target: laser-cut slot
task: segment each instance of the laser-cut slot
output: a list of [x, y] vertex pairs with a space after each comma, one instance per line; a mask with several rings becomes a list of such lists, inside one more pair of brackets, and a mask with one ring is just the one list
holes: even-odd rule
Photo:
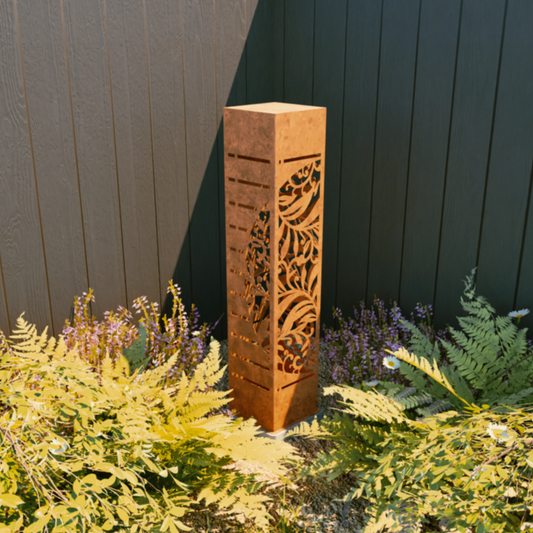
[[246, 160], [258, 162], [263, 163], [270, 164], [270, 160], [258, 158], [242, 155], [237, 155], [237, 158]]
[[244, 341], [255, 346], [259, 346], [259, 344], [257, 342], [247, 338], [241, 335], [231, 332], [231, 335]]
[[313, 158], [318, 157], [322, 156], [321, 155], [319, 152], [318, 154], [314, 154], [308, 155], [292, 158], [284, 159], [283, 161], [284, 163], [296, 161]]
[[255, 382], [237, 374], [232, 372], [231, 375], [242, 380], [252, 384], [268, 392], [271, 390]]
[[248, 233], [248, 230], [246, 228], [242, 227], [237, 227], [237, 226], [233, 224], [229, 224], [229, 228], [235, 229]]
[[233, 201], [229, 201], [229, 205], [234, 206], [237, 204]]
[[231, 157], [235, 157], [235, 154], [231, 153], [228, 153], [228, 156]]
[[248, 185], [266, 189], [270, 189], [270, 186], [268, 185], [258, 183], [240, 179], [236, 181], [239, 182], [237, 183]]
[[232, 311], [230, 311], [230, 314], [235, 317], [238, 318], [239, 318], [248, 322], [250, 322], [250, 319], [248, 317], [241, 315], [239, 315]]
[[250, 210], [257, 211], [257, 208], [253, 206], [248, 205], [239, 203], [238, 206], [242, 208], [245, 208]]
[[270, 371], [270, 368], [266, 367], [247, 358], [239, 355], [234, 352], [231, 352], [231, 355], [242, 360], [243, 361], [251, 364], [261, 368], [265, 370]]
[[244, 254], [244, 250], [237, 249], [234, 247], [229, 247], [230, 250], [241, 254]]
[[232, 182], [235, 182], [236, 181], [235, 178], [233, 178], [229, 177], [228, 180]]
[[230, 273], [231, 272], [235, 274], [240, 276], [244, 276], [244, 273], [240, 272], [238, 272], [238, 271], [234, 269], [230, 269]]
[[236, 292], [232, 290], [230, 290], [230, 294], [240, 297], [244, 299], [245, 299], [245, 295], [241, 294], [239, 294]]
[[286, 385], [277, 390], [279, 391], [282, 390], [283, 390], [296, 384], [304, 381], [314, 376], [314, 373], [303, 378]]

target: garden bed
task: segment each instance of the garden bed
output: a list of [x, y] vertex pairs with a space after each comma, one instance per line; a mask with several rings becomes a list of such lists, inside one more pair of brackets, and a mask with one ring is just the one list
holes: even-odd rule
[[[273, 500], [269, 510], [273, 517], [279, 520], [284, 513], [289, 523], [293, 523], [294, 531], [354, 533], [361, 531], [364, 520], [365, 501], [353, 501], [350, 505], [340, 501], [355, 484], [355, 479], [348, 473], [330, 482], [324, 480], [308, 478], [296, 481], [292, 488], [284, 491], [281, 487], [266, 492]], [[198, 512], [190, 515], [186, 522], [197, 531], [232, 532], [237, 527], [242, 527], [238, 522], [228, 521], [228, 517], [212, 506], [208, 510], [198, 505]], [[324, 395], [324, 388], [335, 384], [331, 370], [324, 355], [324, 348], [322, 344], [319, 362], [318, 407], [323, 410], [325, 416], [333, 417], [335, 410], [331, 396]], [[290, 443], [307, 464], [313, 463], [319, 453], [329, 450], [333, 445], [327, 441], [317, 441], [299, 437], [290, 437], [285, 441]], [[223, 366], [228, 364], [227, 340], [220, 344], [220, 353]], [[228, 368], [215, 388], [221, 391], [228, 390]]]
[[[107, 314], [101, 323], [90, 317], [87, 308], [91, 293], [78, 300], [73, 323], [67, 324], [58, 343], [20, 318], [10, 340], [0, 334], [2, 407], [0, 423], [3, 459], [0, 480], [0, 504], [5, 510], [0, 530], [30, 533], [85, 531], [89, 523], [95, 533], [162, 530], [177, 533], [190, 527], [197, 532], [292, 532], [380, 532], [386, 531], [508, 533], [531, 528], [533, 448], [532, 408], [533, 398], [533, 345], [518, 324], [528, 309], [498, 317], [486, 299], [476, 296], [470, 275], [462, 303], [469, 316], [458, 319], [463, 330], [434, 331], [428, 309], [426, 322], [404, 321], [396, 305], [387, 314], [381, 302], [345, 321], [337, 310], [340, 329], [326, 331], [320, 346], [318, 404], [325, 414], [321, 424], [305, 425], [281, 442], [259, 437], [254, 421], [228, 416], [227, 343], [208, 342], [212, 328], [200, 325], [194, 312], [187, 319], [176, 289], [172, 318], [164, 318], [166, 329], [161, 333], [157, 307], [141, 298], [134, 305], [144, 315], [137, 327], [127, 310]], [[344, 414], [338, 417], [336, 407], [342, 405]]]

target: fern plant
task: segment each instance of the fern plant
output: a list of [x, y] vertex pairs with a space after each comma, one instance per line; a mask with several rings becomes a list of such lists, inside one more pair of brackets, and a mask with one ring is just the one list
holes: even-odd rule
[[344, 473], [354, 474], [354, 487], [346, 494], [344, 501], [363, 497], [370, 503], [366, 510], [369, 518], [362, 533], [403, 533], [441, 530], [440, 524], [448, 531], [490, 533], [509, 533], [522, 530], [531, 519], [530, 510], [533, 504], [531, 469], [533, 465], [533, 428], [533, 410], [529, 407], [477, 407], [461, 397], [438, 366], [403, 349], [398, 355], [426, 374], [466, 408], [463, 412], [449, 411], [417, 420], [410, 419], [399, 402], [375, 391], [365, 391], [345, 386], [333, 386], [325, 390], [325, 394], [339, 394], [343, 399], [341, 413], [320, 423], [305, 424], [289, 434], [334, 442], [335, 449], [326, 453], [321, 453], [312, 465], [301, 470], [301, 476], [325, 476], [331, 480]]
[[217, 341], [212, 341], [209, 353], [189, 377], [184, 373], [178, 378], [169, 378], [169, 373], [180, 354], [175, 354], [160, 366], [142, 371], [138, 357], [132, 357], [132, 367], [123, 355], [114, 360], [107, 355], [98, 373], [75, 349], [67, 350], [64, 340], [50, 338], [20, 318], [14, 334], [8, 339], [0, 334], [0, 396], [3, 408], [0, 412], [0, 531], [35, 533], [48, 531], [58, 533], [119, 531], [119, 527], [131, 532], [176, 532], [190, 529], [182, 520], [195, 503], [214, 503], [230, 512], [243, 514], [265, 530], [270, 519], [264, 504], [267, 498], [257, 492], [261, 485], [254, 474], [245, 473], [240, 464], [259, 463], [283, 480], [286, 472], [282, 460], [291, 456], [292, 448], [285, 443], [261, 438], [253, 420], [232, 419], [215, 412], [228, 402], [227, 393], [213, 390], [213, 386], [222, 375]]
[[[442, 364], [441, 351], [438, 345], [430, 342], [418, 327], [407, 321], [402, 321], [403, 326], [411, 332], [411, 338], [408, 344], [409, 351], [417, 355], [431, 366], [437, 365], [458, 395], [469, 403], [492, 405], [512, 405], [533, 402], [533, 352], [526, 338], [527, 329], [519, 329], [509, 316], [497, 316], [494, 309], [484, 297], [476, 295], [474, 282], [475, 268], [466, 279], [464, 294], [465, 298], [461, 297], [462, 307], [470, 316], [457, 317], [462, 330], [449, 329], [454, 342], [440, 340], [450, 364]], [[386, 350], [402, 360], [399, 370], [411, 385], [405, 389], [396, 385], [378, 385], [378, 390], [393, 397], [407, 409], [415, 409], [418, 415], [427, 416], [453, 408], [460, 409], [464, 404], [439, 383], [431, 379], [415, 365], [409, 356], [403, 357], [407, 352]]]

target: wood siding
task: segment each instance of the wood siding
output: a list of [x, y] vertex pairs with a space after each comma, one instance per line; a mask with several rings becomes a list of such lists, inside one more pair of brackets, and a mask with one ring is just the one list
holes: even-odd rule
[[[464, 278], [476, 264], [478, 289], [503, 314], [519, 307], [533, 307], [533, 208], [531, 204], [533, 144], [533, 5], [525, 0], [233, 0], [0, 0], [0, 330], [11, 330], [20, 315], [59, 334], [75, 296], [92, 287], [96, 297], [95, 313], [99, 316], [142, 295], [164, 304], [169, 279], [180, 285], [185, 303], [197, 305], [203, 320], [215, 321], [226, 313], [222, 107], [272, 101], [327, 106], [327, 126], [322, 321], [330, 324], [332, 305], [348, 313], [360, 300], [393, 299], [409, 314], [417, 302], [434, 304], [437, 325], [455, 324]], [[218, 334], [225, 335], [225, 315]]]

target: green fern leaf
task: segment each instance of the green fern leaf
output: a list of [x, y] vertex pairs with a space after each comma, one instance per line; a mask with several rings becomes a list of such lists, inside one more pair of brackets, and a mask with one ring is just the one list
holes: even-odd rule
[[405, 348], [402, 347], [394, 352], [386, 350], [389, 354], [390, 353], [399, 359], [404, 361], [418, 368], [446, 388], [451, 393], [468, 406], [471, 404], [458, 395], [453, 388], [444, 374], [442, 374], [435, 361], [431, 365], [428, 360], [422, 357], [418, 357], [417, 355], [409, 353]]
[[147, 345], [146, 341], [147, 337], [147, 332], [143, 324], [140, 322], [138, 330], [138, 338], [132, 343], [130, 347], [123, 350], [123, 355], [129, 364], [130, 373], [133, 373], [138, 370], [141, 371], [148, 365], [150, 358], [147, 354]]

